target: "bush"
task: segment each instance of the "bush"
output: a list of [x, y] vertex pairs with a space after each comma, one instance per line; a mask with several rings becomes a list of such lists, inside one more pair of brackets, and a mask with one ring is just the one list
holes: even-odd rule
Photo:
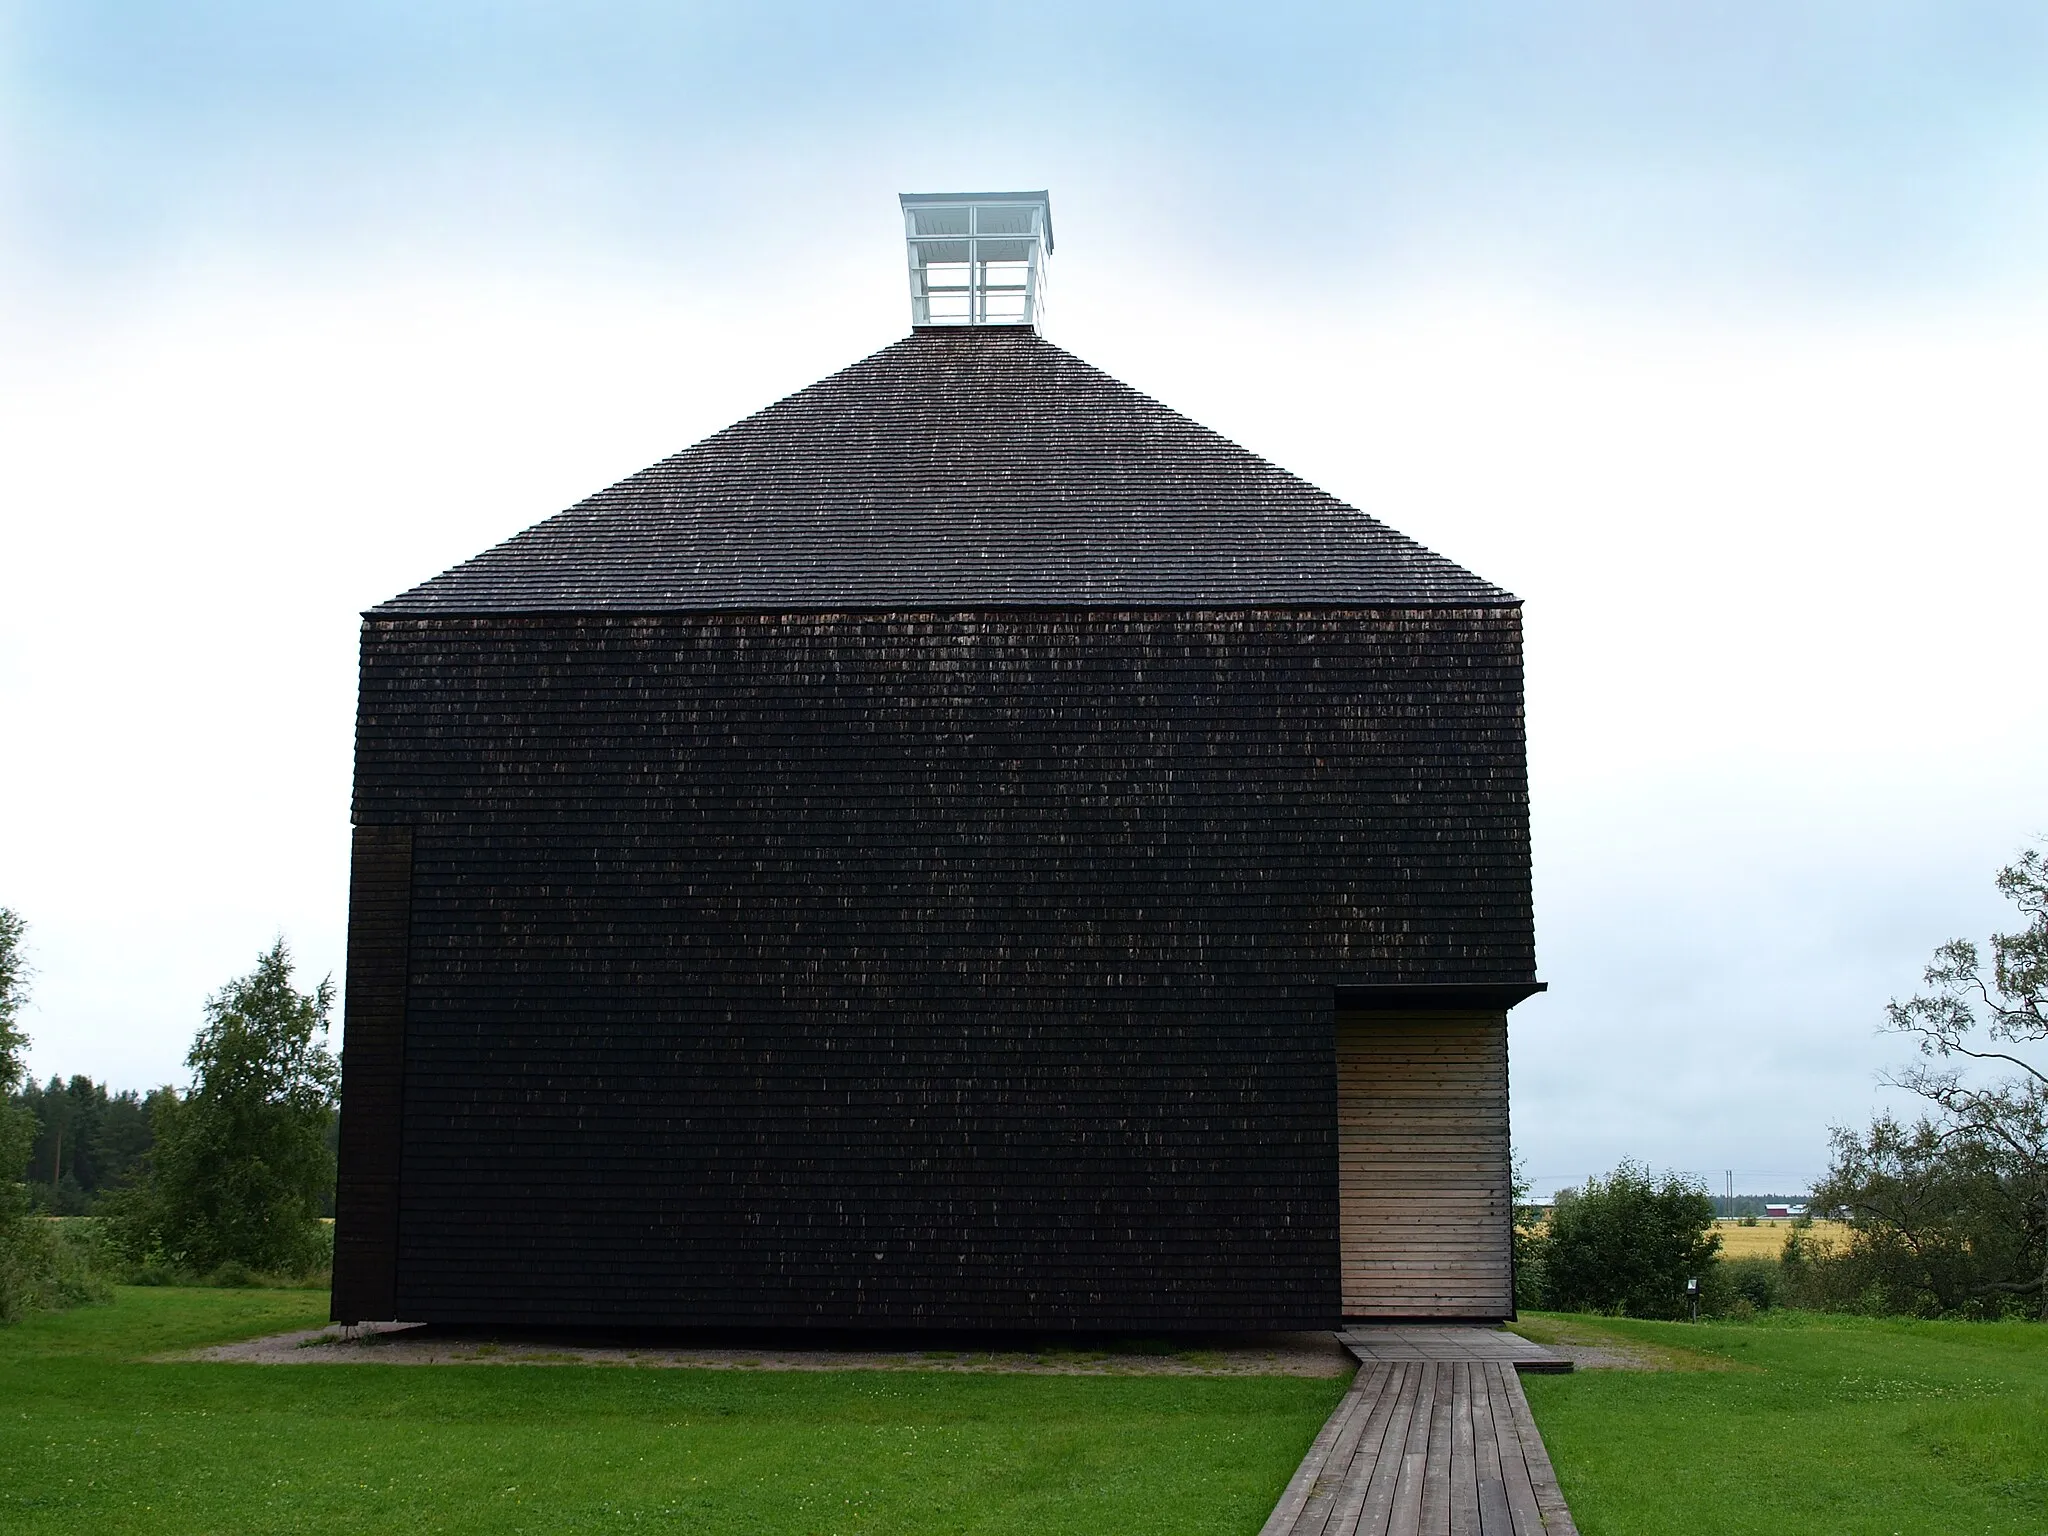
[[1668, 1173], [1660, 1183], [1641, 1165], [1624, 1161], [1606, 1180], [1590, 1179], [1583, 1189], [1559, 1191], [1543, 1247], [1545, 1305], [1562, 1310], [1591, 1311], [1651, 1318], [1675, 1318], [1686, 1313], [1686, 1281], [1696, 1277], [1708, 1284], [1721, 1240], [1713, 1231], [1714, 1205], [1703, 1186]]
[[26, 1187], [17, 1174], [25, 1162], [29, 1135], [26, 1115], [0, 1096], [0, 1322], [10, 1321], [39, 1305], [51, 1261], [51, 1251], [44, 1222], [30, 1214]]
[[1779, 1260], [1757, 1257], [1715, 1261], [1703, 1283], [1703, 1290], [1708, 1292], [1704, 1310], [1716, 1316], [1753, 1316], [1784, 1304], [1785, 1295], [1783, 1267]]
[[13, 1321], [31, 1311], [59, 1309], [110, 1300], [112, 1294], [106, 1272], [106, 1255], [96, 1233], [77, 1230], [79, 1222], [32, 1217], [19, 1222], [0, 1249], [0, 1322]]
[[237, 1260], [224, 1261], [210, 1270], [199, 1270], [184, 1258], [153, 1249], [138, 1257], [122, 1254], [110, 1240], [103, 1272], [116, 1283], [152, 1287], [199, 1287], [297, 1289], [325, 1289], [331, 1282], [332, 1258], [332, 1225], [323, 1222], [313, 1245], [311, 1263], [286, 1270], [260, 1270]]
[[199, 1283], [196, 1275], [176, 1264], [159, 1251], [152, 1251], [128, 1266], [120, 1278], [127, 1284], [149, 1287], [185, 1286]]
[[1539, 1232], [1518, 1229], [1515, 1235], [1514, 1256], [1514, 1305], [1518, 1311], [1540, 1309], [1546, 1304], [1546, 1292], [1543, 1236]]

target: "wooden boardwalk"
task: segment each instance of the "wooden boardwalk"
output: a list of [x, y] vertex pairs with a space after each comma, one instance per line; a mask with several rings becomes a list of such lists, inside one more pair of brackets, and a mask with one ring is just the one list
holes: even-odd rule
[[1337, 1334], [1340, 1340], [1361, 1364], [1403, 1361], [1487, 1360], [1511, 1363], [1521, 1372], [1566, 1373], [1572, 1371], [1572, 1361], [1541, 1345], [1498, 1328], [1467, 1325], [1422, 1324], [1400, 1325], [1358, 1325]]
[[1264, 1527], [1263, 1536], [1577, 1536], [1511, 1360], [1455, 1358], [1368, 1361], [1319, 1435]]

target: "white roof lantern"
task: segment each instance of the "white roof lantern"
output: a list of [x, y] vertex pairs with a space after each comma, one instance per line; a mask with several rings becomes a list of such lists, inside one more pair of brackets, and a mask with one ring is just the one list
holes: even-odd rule
[[907, 242], [914, 326], [981, 325], [1043, 325], [1047, 262], [1053, 246], [1048, 192], [900, 194]]

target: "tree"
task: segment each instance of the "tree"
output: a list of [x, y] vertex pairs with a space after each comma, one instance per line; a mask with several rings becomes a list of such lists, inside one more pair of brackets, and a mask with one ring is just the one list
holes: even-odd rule
[[1530, 1201], [1531, 1188], [1522, 1158], [1515, 1153], [1511, 1157], [1511, 1254], [1514, 1300], [1517, 1309], [1542, 1307], [1544, 1294], [1544, 1208]]
[[2048, 1050], [2048, 857], [2031, 848], [1997, 875], [1997, 887], [2018, 909], [2024, 923], [2017, 932], [1992, 935], [1988, 973], [1976, 945], [1961, 938], [1942, 945], [1922, 975], [1929, 992], [1888, 1005], [1886, 1029], [1915, 1040], [1922, 1059], [1887, 1079], [1927, 1101], [1933, 1111], [1910, 1129], [1881, 1116], [1866, 1134], [1836, 1127], [1834, 1164], [1818, 1195], [1854, 1227], [1851, 1257], [1874, 1265], [1881, 1256], [1886, 1293], [1916, 1288], [1945, 1312], [1971, 1302], [2032, 1296], [2041, 1317], [2048, 1320]]
[[193, 1077], [187, 1096], [158, 1098], [148, 1176], [131, 1198], [114, 1200], [118, 1237], [137, 1257], [155, 1251], [179, 1266], [205, 1273], [230, 1263], [270, 1272], [301, 1273], [317, 1265], [323, 1246], [318, 1215], [334, 1181], [334, 1163], [327, 1139], [339, 1081], [339, 1065], [323, 1043], [332, 1001], [332, 981], [324, 980], [309, 994], [294, 990], [289, 950], [280, 938], [247, 975], [232, 981], [206, 1002], [206, 1019], [186, 1060]]
[[60, 1078], [53, 1077], [46, 1089], [29, 1082], [20, 1100], [39, 1123], [26, 1172], [33, 1201], [47, 1211], [61, 1215], [82, 1214], [85, 1187], [79, 1173], [81, 1132], [90, 1123], [94, 1106], [88, 1094], [72, 1095]]
[[27, 1038], [18, 1023], [26, 997], [27, 966], [22, 943], [27, 925], [12, 909], [0, 907], [0, 1321], [13, 1317], [27, 1302], [34, 1289], [40, 1258], [35, 1240], [39, 1234], [29, 1220], [27, 1191], [24, 1179], [35, 1127], [34, 1118], [13, 1100], [24, 1079]]
[[1809, 1303], [1844, 1309], [1934, 1316], [1974, 1312], [1998, 1315], [1998, 1299], [2013, 1276], [2029, 1273], [2033, 1257], [2029, 1234], [2036, 1208], [2031, 1185], [2009, 1178], [1990, 1149], [1975, 1139], [1947, 1136], [1926, 1116], [1909, 1125], [1887, 1114], [1874, 1120], [1867, 1134], [1836, 1128], [1830, 1173], [1811, 1193], [1812, 1208], [1847, 1219], [1853, 1231], [1846, 1250], [1799, 1254], [1804, 1269], [1798, 1289]]
[[1543, 1254], [1545, 1301], [1560, 1310], [1595, 1311], [1650, 1318], [1674, 1318], [1684, 1313], [1687, 1280], [1704, 1277], [1715, 1261], [1722, 1239], [1713, 1231], [1714, 1205], [1704, 1186], [1668, 1173], [1658, 1182], [1643, 1165], [1624, 1160], [1605, 1180], [1590, 1178], [1582, 1189], [1559, 1190], [1549, 1222]]
[[[0, 1095], [12, 1095], [19, 1089], [27, 1072], [23, 1057], [28, 1041], [19, 1026], [19, 1014], [27, 995], [26, 984], [29, 973], [22, 945], [26, 930], [25, 921], [11, 909], [0, 907]], [[12, 1177], [18, 1169], [14, 1163], [6, 1162], [0, 1169]]]

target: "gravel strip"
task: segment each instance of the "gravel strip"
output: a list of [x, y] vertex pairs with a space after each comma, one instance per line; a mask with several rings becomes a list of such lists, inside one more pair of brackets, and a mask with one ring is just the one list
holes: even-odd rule
[[1590, 1326], [1546, 1318], [1524, 1319], [1508, 1326], [1512, 1331], [1572, 1360], [1575, 1370], [1686, 1371], [1744, 1369], [1731, 1361], [1685, 1349], [1667, 1348], [1625, 1339]]
[[1331, 1377], [1347, 1374], [1354, 1364], [1333, 1333], [1281, 1333], [1100, 1345], [1070, 1340], [1006, 1349], [798, 1347], [788, 1338], [754, 1344], [681, 1345], [616, 1343], [393, 1323], [296, 1331], [164, 1357], [168, 1359], [272, 1365], [375, 1364], [398, 1365], [565, 1365], [787, 1371], [877, 1370], [970, 1373], [998, 1372], [1069, 1375], [1302, 1376]]

